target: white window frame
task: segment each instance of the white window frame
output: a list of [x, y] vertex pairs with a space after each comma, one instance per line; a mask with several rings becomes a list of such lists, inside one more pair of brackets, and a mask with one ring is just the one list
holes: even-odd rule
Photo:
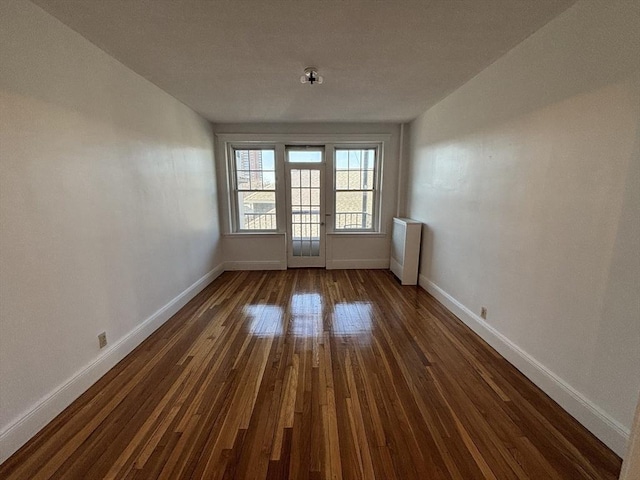
[[[392, 138], [391, 134], [266, 134], [220, 133], [215, 136], [219, 153], [226, 159], [218, 165], [224, 166], [218, 170], [222, 177], [227, 179], [221, 186], [219, 197], [222, 205], [226, 205], [223, 221], [223, 235], [251, 236], [286, 235], [286, 201], [284, 176], [286, 147], [318, 147], [324, 149], [326, 170], [325, 181], [325, 211], [329, 212], [326, 219], [326, 235], [360, 235], [375, 236], [386, 235], [381, 213], [384, 190], [383, 182], [384, 158], [388, 143]], [[374, 217], [371, 229], [335, 229], [335, 219], [331, 218], [335, 213], [335, 172], [334, 161], [336, 148], [376, 149], [376, 155], [374, 207]], [[235, 184], [235, 149], [275, 149], [276, 187], [276, 214], [277, 230], [252, 230], [240, 229]]]
[[[227, 167], [230, 210], [230, 218], [233, 232], [244, 234], [271, 234], [280, 232], [281, 203], [278, 193], [280, 189], [279, 183], [278, 152], [276, 146], [272, 144], [248, 144], [235, 143], [227, 145]], [[276, 228], [272, 229], [246, 229], [242, 228], [242, 222], [240, 218], [240, 209], [238, 203], [238, 195], [239, 191], [237, 183], [237, 174], [235, 152], [237, 150], [274, 150], [274, 155], [275, 181], [276, 185], [274, 190], [255, 190], [258, 191], [273, 191], [275, 199], [276, 211]]]
[[[332, 228], [333, 233], [346, 233], [380, 233], [380, 227], [381, 191], [382, 186], [381, 181], [383, 144], [379, 143], [374, 143], [370, 144], [339, 144], [333, 145], [333, 154], [332, 171], [333, 182], [332, 189], [333, 200], [332, 213], [333, 217]], [[375, 162], [373, 172], [374, 176], [373, 187], [373, 208], [371, 228], [361, 228], [337, 229], [337, 223], [336, 198], [338, 192], [355, 191], [364, 191], [362, 190], [337, 190], [337, 171], [335, 159], [337, 150], [367, 150], [370, 149], [375, 151]]]

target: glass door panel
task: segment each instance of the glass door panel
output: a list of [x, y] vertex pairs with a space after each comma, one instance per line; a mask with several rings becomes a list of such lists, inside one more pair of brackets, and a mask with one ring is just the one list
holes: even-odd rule
[[288, 267], [325, 267], [324, 239], [323, 176], [323, 165], [310, 165], [290, 164], [287, 169], [288, 173], [289, 192], [288, 205], [289, 214], [288, 229], [289, 236], [288, 249]]

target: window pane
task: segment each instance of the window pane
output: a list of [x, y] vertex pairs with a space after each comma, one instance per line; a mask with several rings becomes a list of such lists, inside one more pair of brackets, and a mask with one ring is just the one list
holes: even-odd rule
[[275, 171], [275, 152], [272, 150], [263, 150], [262, 153], [262, 164], [263, 170], [266, 170]]
[[349, 170], [336, 170], [336, 190], [349, 190]]
[[337, 230], [352, 229], [371, 229], [373, 225], [373, 192], [369, 191], [351, 191], [347, 192], [336, 192], [336, 206], [335, 204], [336, 216], [335, 221]]
[[349, 169], [371, 168], [366, 165], [372, 165], [375, 160], [376, 149], [370, 148], [364, 149], [336, 149], [335, 155], [336, 169], [344, 169], [351, 168]]
[[272, 149], [234, 149], [235, 154], [236, 170], [275, 170], [275, 151]]
[[350, 170], [359, 169], [361, 168], [361, 153], [363, 153], [359, 150], [349, 150], [348, 161], [348, 166]]
[[238, 212], [240, 229], [245, 230], [274, 230], [277, 228], [276, 221], [276, 213], [275, 192], [267, 191], [259, 191], [257, 192], [238, 192]]
[[[250, 171], [252, 172], [238, 171], [238, 190], [275, 190], [276, 186], [275, 181], [275, 172], [267, 171]], [[249, 177], [249, 182], [245, 182], [245, 177]]]
[[252, 171], [250, 176], [251, 182], [251, 190], [263, 190], [262, 173], [261, 171]]
[[240, 190], [250, 190], [251, 186], [250, 181], [250, 172], [248, 171], [238, 171], [236, 172], [237, 178], [237, 188]]
[[344, 170], [348, 169], [348, 155], [349, 151], [347, 150], [336, 150], [335, 162], [335, 166], [336, 170]]
[[375, 173], [376, 149], [336, 149], [336, 156], [335, 177], [336, 185], [336, 190], [373, 190], [375, 187]]
[[350, 170], [348, 177], [348, 190], [360, 190], [373, 189], [373, 171], [369, 170]]
[[276, 184], [275, 176], [275, 172], [271, 171], [264, 171], [263, 174], [263, 188], [266, 190], [275, 190]]
[[310, 162], [311, 163], [321, 163], [323, 154], [322, 150], [287, 150], [288, 161], [292, 163]]
[[361, 190], [374, 189], [374, 172], [371, 168], [370, 170], [363, 170], [361, 171], [358, 179]]

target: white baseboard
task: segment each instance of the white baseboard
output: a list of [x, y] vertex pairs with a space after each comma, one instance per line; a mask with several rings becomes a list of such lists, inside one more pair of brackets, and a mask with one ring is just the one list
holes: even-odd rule
[[337, 269], [389, 269], [389, 258], [384, 259], [372, 259], [350, 260], [327, 260], [326, 267], [328, 270]]
[[287, 268], [286, 262], [282, 261], [227, 261], [224, 265], [224, 271], [241, 271], [264, 270], [286, 270]]
[[622, 457], [625, 453], [630, 433], [628, 429], [612, 418], [599, 407], [553, 372], [548, 369], [537, 360], [526, 352], [449, 294], [428, 279], [423, 275], [419, 275], [419, 285], [431, 294], [527, 377], [618, 455]]
[[30, 408], [26, 412], [0, 432], [0, 463], [2, 463], [59, 414], [152, 333], [176, 313], [190, 300], [201, 291], [224, 271], [224, 265], [220, 264], [209, 272], [141, 323], [133, 330], [104, 351], [96, 358], [77, 372], [65, 382], [50, 392]]
[[[327, 260], [326, 265], [326, 269], [385, 269], [389, 268], [389, 259], [364, 259], [362, 260]], [[287, 266], [286, 261], [227, 261], [224, 265], [225, 271], [239, 271], [262, 270], [286, 270]]]

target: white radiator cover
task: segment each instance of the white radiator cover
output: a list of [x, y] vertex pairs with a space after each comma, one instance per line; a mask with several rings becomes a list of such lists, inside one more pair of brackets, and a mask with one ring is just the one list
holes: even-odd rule
[[421, 239], [422, 223], [417, 221], [405, 218], [394, 218], [393, 223], [391, 253], [391, 257], [390, 261], [391, 271], [396, 275], [403, 285], [416, 285], [418, 281], [419, 259]]

